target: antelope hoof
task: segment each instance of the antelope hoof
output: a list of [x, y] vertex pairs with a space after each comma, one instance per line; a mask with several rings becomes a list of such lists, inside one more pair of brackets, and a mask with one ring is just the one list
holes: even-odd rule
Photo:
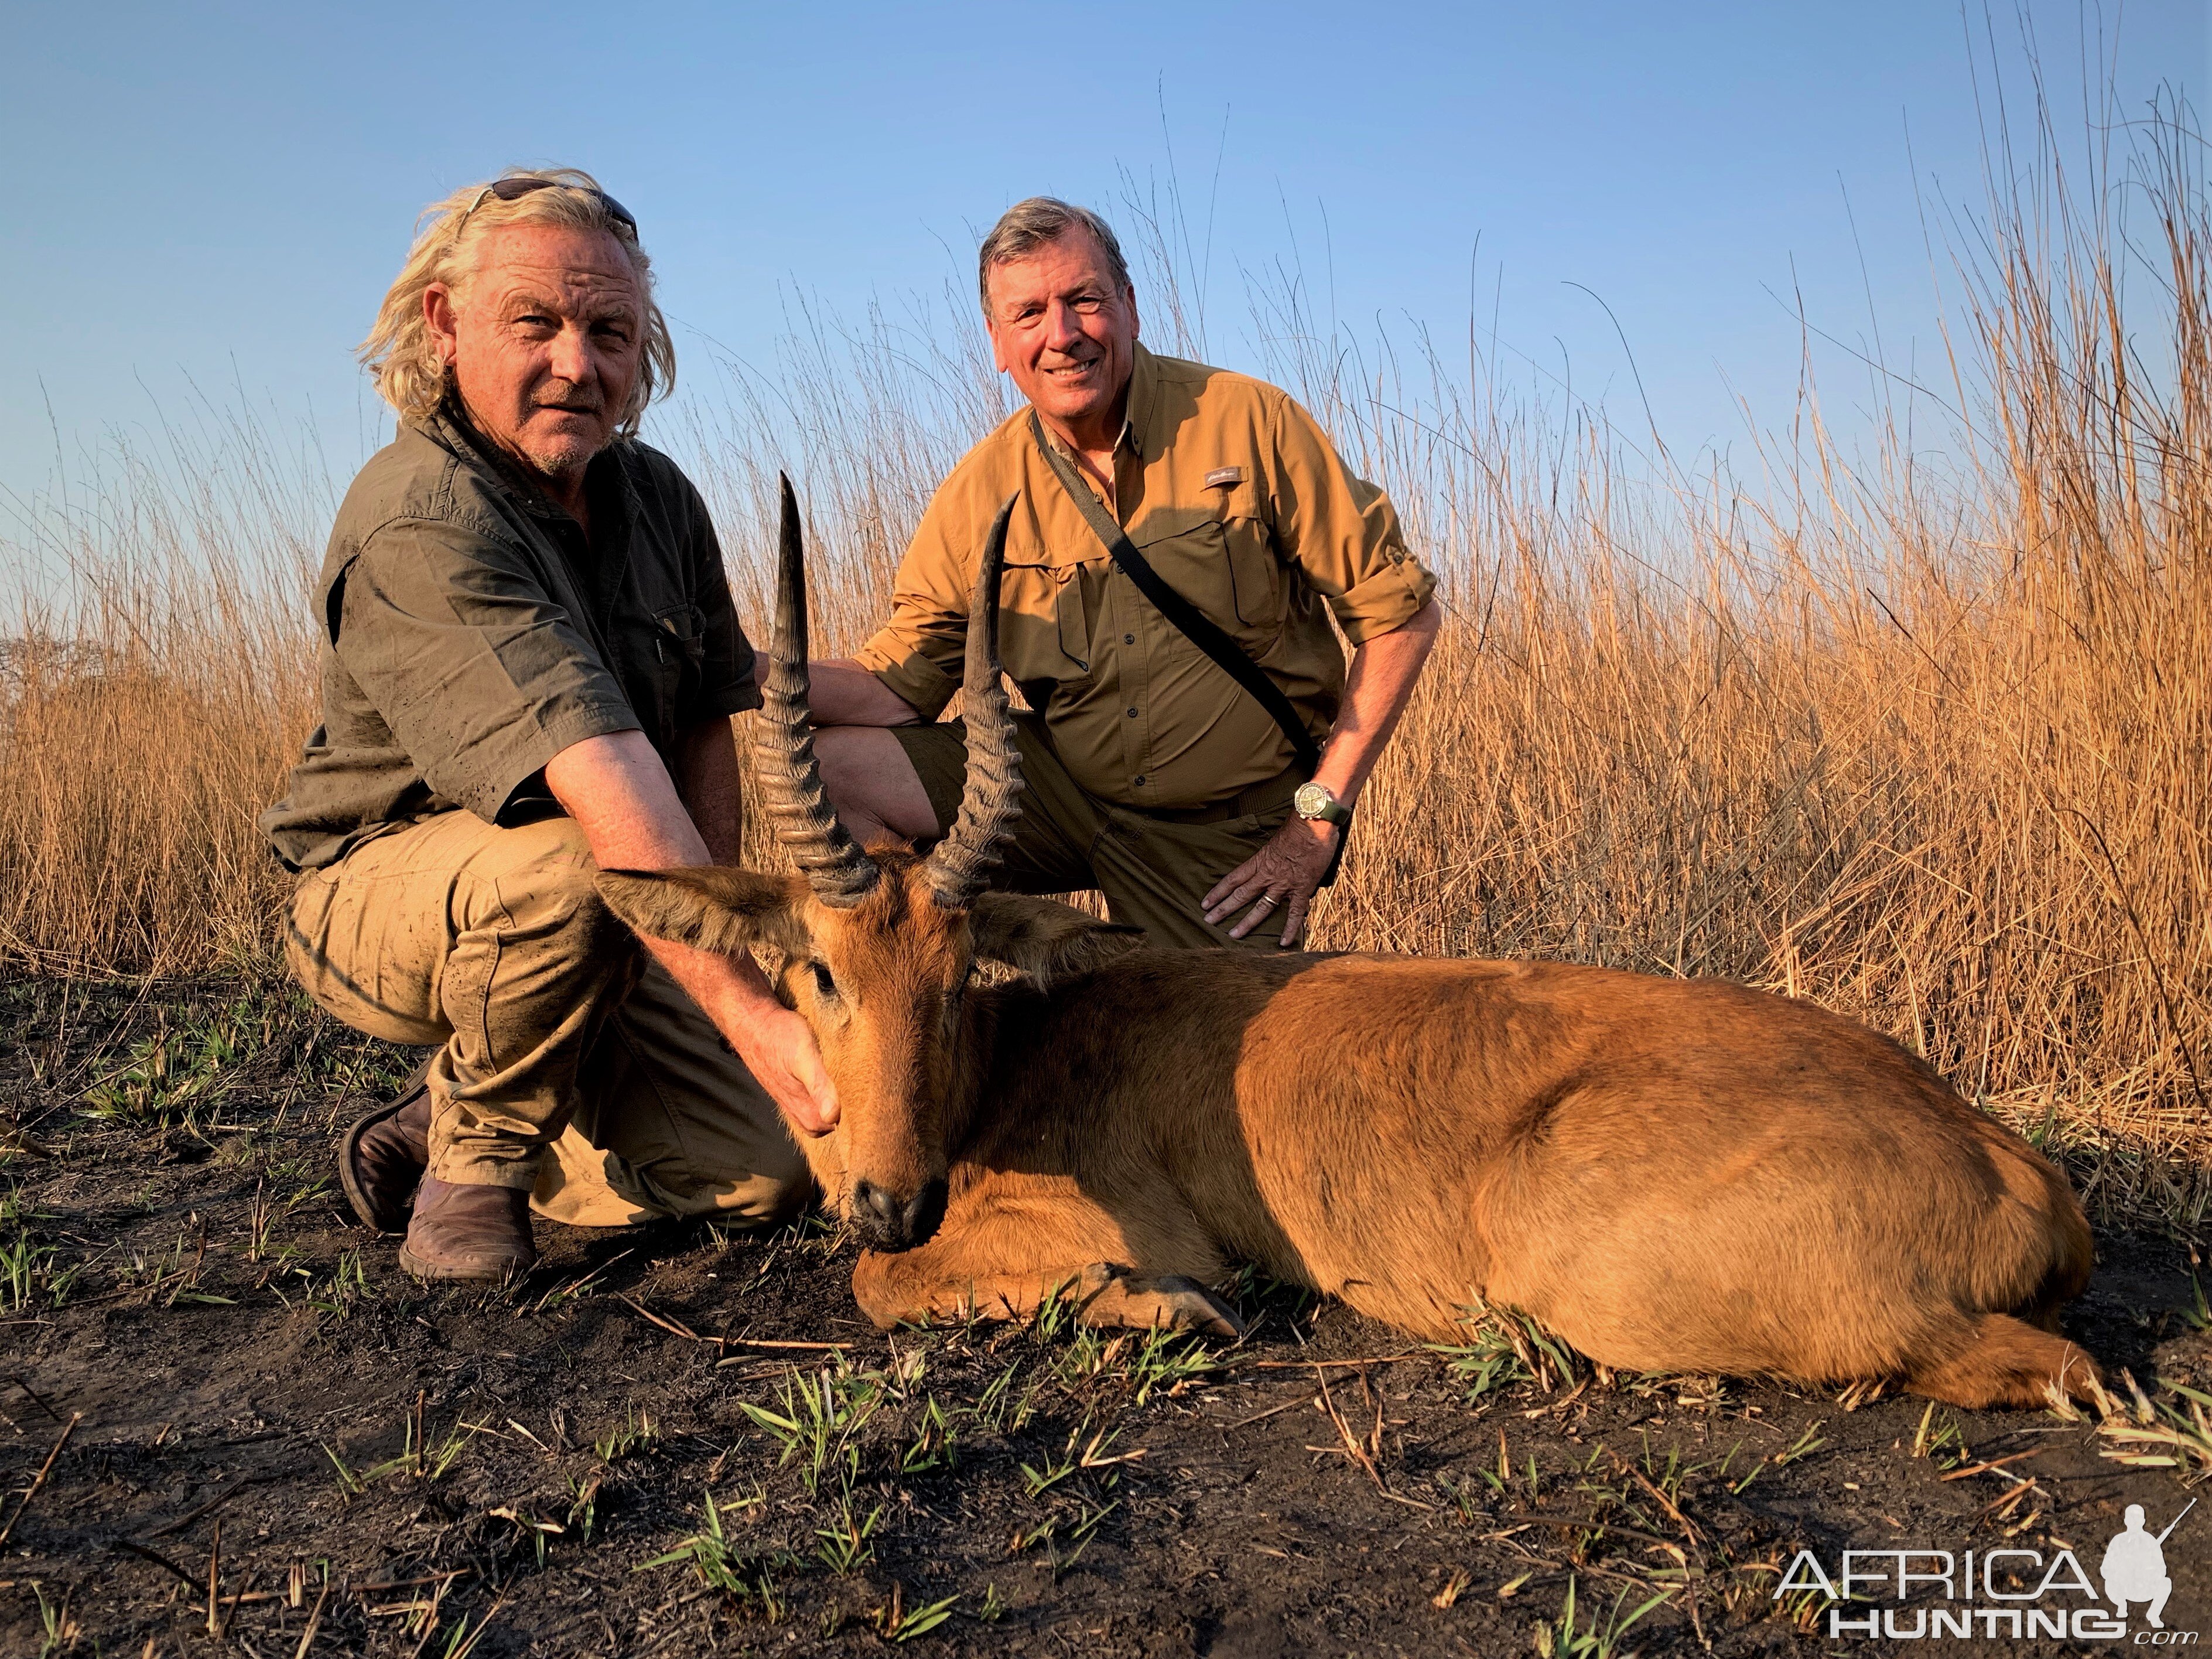
[[1139, 1277], [1120, 1264], [1099, 1262], [1086, 1266], [1079, 1284], [1081, 1316], [1090, 1325], [1194, 1331], [1228, 1339], [1241, 1338], [1246, 1327], [1237, 1313], [1219, 1297], [1194, 1279], [1180, 1275]]
[[1232, 1341], [1243, 1336], [1248, 1327], [1237, 1312], [1221, 1298], [1200, 1283], [1182, 1275], [1169, 1275], [1153, 1281], [1155, 1292], [1162, 1304], [1174, 1310], [1173, 1327], [1197, 1331]]

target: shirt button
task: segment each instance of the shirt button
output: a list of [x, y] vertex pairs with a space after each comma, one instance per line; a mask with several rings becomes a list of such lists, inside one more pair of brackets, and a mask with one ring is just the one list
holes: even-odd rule
[[1136, 642], [1133, 633], [1125, 633], [1123, 639], [1124, 644], [1133, 644]]
[[1139, 787], [1143, 786], [1146, 781], [1144, 776], [1139, 775], [1133, 779], [1133, 784]]
[[1127, 709], [1127, 715], [1130, 717], [1136, 717], [1139, 713], [1139, 709], [1133, 705]]

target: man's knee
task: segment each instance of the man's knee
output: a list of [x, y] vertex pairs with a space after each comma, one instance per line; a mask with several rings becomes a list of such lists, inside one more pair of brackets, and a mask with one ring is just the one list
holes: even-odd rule
[[714, 1219], [726, 1225], [754, 1231], [775, 1228], [797, 1218], [814, 1196], [816, 1186], [803, 1162], [794, 1157], [791, 1163], [767, 1170], [737, 1173], [709, 1173], [657, 1169], [646, 1173], [644, 1183], [659, 1207], [671, 1216]]

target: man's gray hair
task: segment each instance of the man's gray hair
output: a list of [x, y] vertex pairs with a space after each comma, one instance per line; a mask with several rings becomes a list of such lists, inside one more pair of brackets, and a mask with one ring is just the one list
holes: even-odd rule
[[1053, 198], [1039, 196], [1024, 199], [1007, 210], [981, 243], [979, 256], [979, 292], [986, 315], [989, 314], [988, 276], [994, 266], [1023, 259], [1046, 245], [1055, 242], [1073, 229], [1079, 229], [1093, 237], [1105, 257], [1109, 275], [1122, 293], [1133, 292], [1133, 285], [1118, 240], [1103, 219], [1095, 212]]

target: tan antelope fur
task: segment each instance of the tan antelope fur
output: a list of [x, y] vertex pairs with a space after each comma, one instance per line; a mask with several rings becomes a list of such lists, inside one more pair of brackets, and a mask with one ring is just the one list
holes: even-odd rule
[[[813, 764], [805, 712], [805, 618], [795, 509], [787, 494], [778, 625], [762, 763], [770, 806], [805, 875], [707, 869], [602, 875], [604, 898], [636, 931], [732, 953], [764, 946], [783, 953], [782, 993], [813, 1028], [842, 1104], [838, 1127], [801, 1145], [821, 1188], [868, 1244], [853, 1279], [859, 1303], [878, 1325], [968, 1314], [1019, 1316], [1071, 1283], [1093, 1323], [1237, 1330], [1236, 1314], [1207, 1290], [1241, 1261], [1323, 1292], [1418, 1338], [1453, 1341], [1476, 1301], [1527, 1312], [1592, 1358], [1613, 1369], [1776, 1375], [1813, 1385], [1883, 1378], [1959, 1406], [2030, 1406], [2094, 1385], [2094, 1363], [2057, 1333], [2058, 1308], [2084, 1288], [2093, 1258], [2088, 1226], [2061, 1174], [1894, 1043], [1816, 1006], [1712, 980], [1683, 981], [1559, 963], [1156, 950], [1066, 906], [979, 889], [1019, 789], [995, 661], [995, 598], [1005, 519], [986, 550], [969, 640], [969, 698], [971, 775], [959, 822], [932, 857], [856, 848], [835, 825]], [[1009, 983], [979, 984], [978, 961], [1015, 969]]]

